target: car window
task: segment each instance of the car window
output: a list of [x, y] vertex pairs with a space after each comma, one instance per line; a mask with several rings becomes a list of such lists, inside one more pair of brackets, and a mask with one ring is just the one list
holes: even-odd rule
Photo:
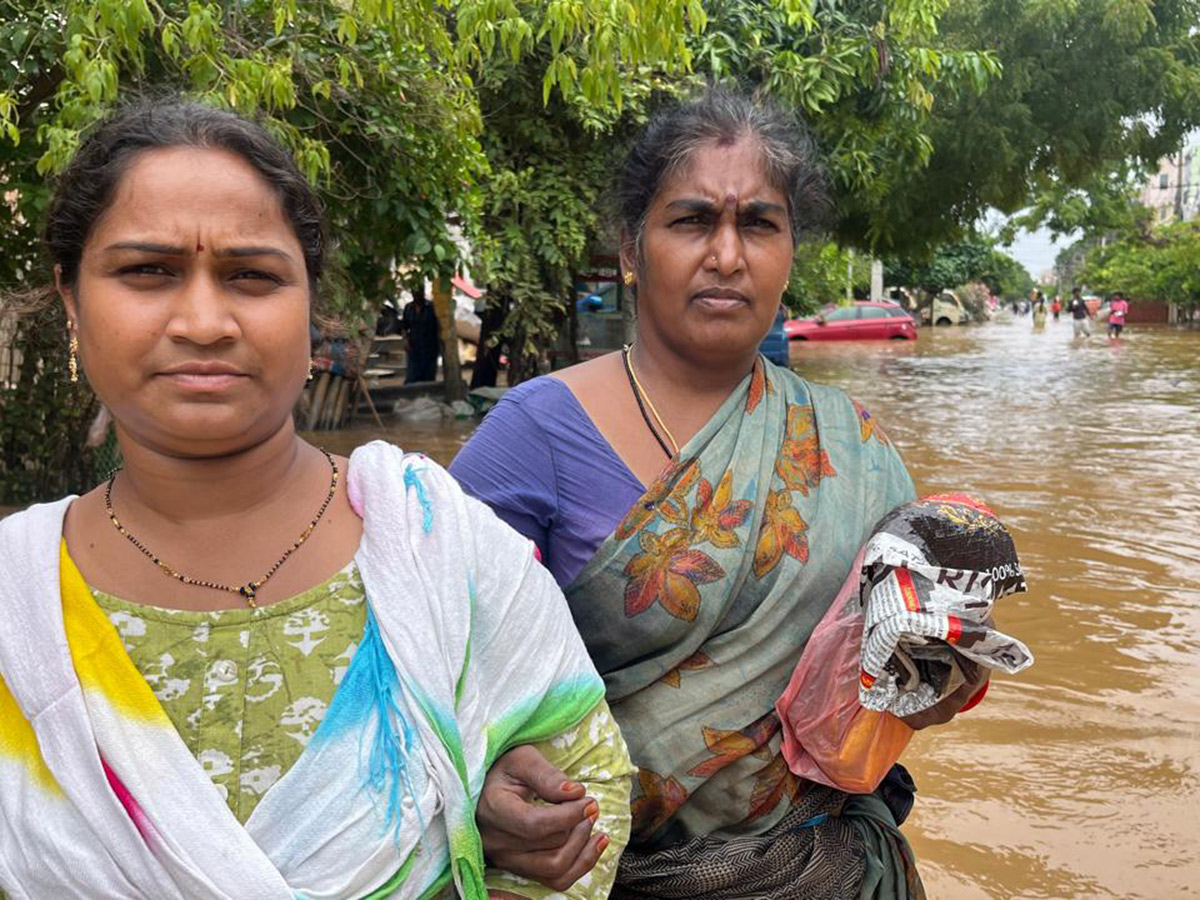
[[865, 319], [883, 319], [892, 317], [893, 311], [888, 309], [879, 307], [868, 306], [866, 307], [860, 307], [861, 313], [861, 317]]
[[838, 307], [824, 312], [824, 317], [826, 321], [843, 321], [852, 320], [858, 318], [859, 309], [856, 307]]

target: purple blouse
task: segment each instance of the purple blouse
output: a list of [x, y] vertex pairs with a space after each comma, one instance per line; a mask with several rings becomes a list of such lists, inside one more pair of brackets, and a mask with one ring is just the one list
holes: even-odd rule
[[537, 544], [542, 560], [562, 588], [570, 584], [646, 489], [604, 438], [565, 383], [548, 375], [526, 382], [506, 393], [453, 461], [449, 470], [468, 494], [487, 504], [508, 524]]

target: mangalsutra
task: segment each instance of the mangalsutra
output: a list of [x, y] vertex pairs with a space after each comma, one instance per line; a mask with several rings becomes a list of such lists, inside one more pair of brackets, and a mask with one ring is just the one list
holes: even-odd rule
[[[622, 349], [622, 353], [625, 369], [638, 406], [647, 427], [669, 459], [679, 454], [679, 446], [649, 397], [641, 385], [631, 362], [631, 345], [625, 345]], [[669, 442], [670, 447], [663, 441], [663, 434]], [[654, 421], [649, 417], [652, 413]]]
[[165, 574], [184, 584], [237, 594], [243, 597], [250, 608], [257, 608], [257, 592], [279, 569], [288, 558], [308, 539], [323, 516], [336, 493], [339, 477], [339, 469], [335, 460], [325, 449], [319, 448], [330, 464], [332, 474], [329, 490], [315, 517], [293, 543], [264, 575], [239, 587], [193, 578], [177, 571], [150, 550], [121, 524], [112, 507], [111, 492], [119, 469], [113, 472], [107, 484], [105, 494], [106, 511], [114, 527], [158, 567]]

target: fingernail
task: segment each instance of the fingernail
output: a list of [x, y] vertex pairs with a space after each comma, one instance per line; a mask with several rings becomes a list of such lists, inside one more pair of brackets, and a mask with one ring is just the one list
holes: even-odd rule
[[595, 822], [599, 814], [599, 808], [597, 803], [593, 799], [585, 808], [585, 816]]
[[579, 783], [571, 781], [564, 781], [560, 787], [563, 792], [572, 792], [581, 787]]
[[610, 844], [610, 839], [606, 836], [601, 836], [598, 842], [598, 851], [602, 854]]

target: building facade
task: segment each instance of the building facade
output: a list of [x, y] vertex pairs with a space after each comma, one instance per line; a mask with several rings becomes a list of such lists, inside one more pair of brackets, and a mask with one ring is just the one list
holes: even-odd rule
[[1147, 180], [1141, 191], [1141, 204], [1154, 211], [1156, 222], [1189, 221], [1200, 218], [1200, 135], [1192, 135], [1181, 150], [1160, 160], [1158, 171]]

